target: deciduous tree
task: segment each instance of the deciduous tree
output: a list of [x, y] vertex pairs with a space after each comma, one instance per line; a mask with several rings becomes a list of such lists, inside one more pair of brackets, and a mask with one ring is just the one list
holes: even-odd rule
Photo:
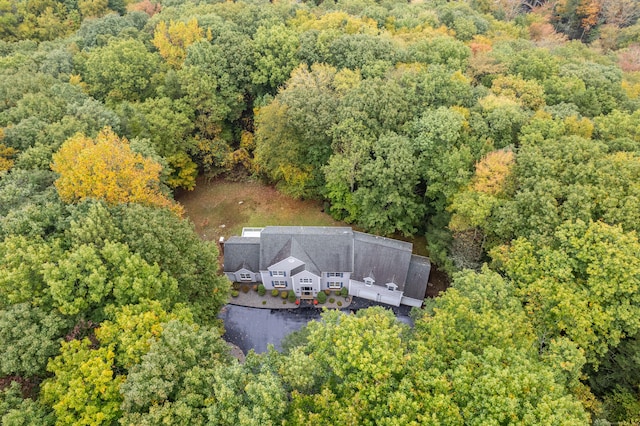
[[75, 202], [88, 198], [95, 198], [104, 200], [110, 204], [137, 202], [154, 206], [170, 208], [178, 214], [182, 210], [173, 202], [159, 192], [159, 179], [161, 166], [151, 160], [132, 152], [126, 139], [120, 139], [111, 129], [105, 129], [94, 139], [79, 134], [66, 141], [61, 148], [53, 157], [52, 169], [61, 175], [55, 184], [61, 198], [67, 202]]

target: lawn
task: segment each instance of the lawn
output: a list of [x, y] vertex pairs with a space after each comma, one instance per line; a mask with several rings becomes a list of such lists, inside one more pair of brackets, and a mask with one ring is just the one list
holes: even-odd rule
[[176, 198], [185, 208], [186, 214], [195, 224], [196, 231], [203, 239], [218, 241], [222, 235], [227, 239], [231, 236], [240, 234], [243, 227], [261, 227], [269, 225], [332, 226], [349, 226], [338, 221], [323, 212], [323, 203], [311, 200], [295, 200], [280, 193], [275, 188], [253, 181], [236, 182], [219, 179], [207, 180], [200, 177], [194, 191], [177, 193]]

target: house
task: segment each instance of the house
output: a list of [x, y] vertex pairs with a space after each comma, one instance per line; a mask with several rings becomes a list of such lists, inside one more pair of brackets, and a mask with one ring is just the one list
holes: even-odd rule
[[241, 237], [234, 236], [224, 243], [224, 273], [232, 282], [249, 283], [261, 282], [266, 289], [293, 290], [298, 298], [314, 298], [320, 291], [328, 289], [338, 291], [346, 287], [350, 295], [396, 306], [400, 305], [421, 306], [425, 294], [431, 266], [429, 259], [412, 254], [412, 244], [405, 242], [354, 231], [348, 227], [318, 227], [271, 226], [263, 228], [244, 228]]

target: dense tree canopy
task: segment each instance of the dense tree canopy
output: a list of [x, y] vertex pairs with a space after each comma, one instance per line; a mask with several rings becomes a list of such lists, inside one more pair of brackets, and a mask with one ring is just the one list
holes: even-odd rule
[[[86, 0], [0, 1], [0, 423], [9, 425], [174, 423], [242, 425], [299, 424], [577, 424], [638, 421], [640, 416], [638, 340], [640, 335], [640, 244], [640, 8], [634, 0], [482, 0], [405, 2], [398, 0], [282, 1], [251, 0], [234, 2]], [[326, 211], [338, 219], [379, 235], [425, 236], [430, 259], [454, 278], [450, 290], [415, 314], [413, 328], [398, 323], [390, 312], [377, 308], [350, 315], [331, 311], [292, 337], [282, 353], [249, 354], [244, 365], [230, 359], [217, 315], [229, 295], [229, 282], [219, 275], [217, 246], [198, 238], [171, 192], [194, 189], [197, 175], [261, 178], [292, 197], [323, 200]]]

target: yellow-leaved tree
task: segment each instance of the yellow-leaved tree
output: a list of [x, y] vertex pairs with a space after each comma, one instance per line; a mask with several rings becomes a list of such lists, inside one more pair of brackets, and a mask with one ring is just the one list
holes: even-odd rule
[[[187, 22], [175, 22], [171, 20], [168, 25], [163, 21], [159, 22], [155, 29], [153, 43], [158, 50], [160, 54], [166, 61], [170, 65], [175, 68], [180, 68], [187, 54], [187, 48], [195, 42], [203, 39], [205, 35], [203, 29], [199, 27], [198, 23], [195, 18]], [[211, 39], [211, 35], [209, 31], [206, 38]]]
[[160, 181], [161, 165], [152, 160], [132, 151], [126, 138], [120, 138], [109, 128], [105, 128], [93, 139], [82, 134], [77, 134], [64, 142], [59, 151], [53, 155], [52, 169], [61, 176], [56, 180], [55, 186], [61, 199], [69, 203], [80, 201], [87, 198], [101, 199], [110, 204], [135, 203], [169, 208], [178, 215], [182, 215], [182, 207], [162, 194], [159, 189]]

